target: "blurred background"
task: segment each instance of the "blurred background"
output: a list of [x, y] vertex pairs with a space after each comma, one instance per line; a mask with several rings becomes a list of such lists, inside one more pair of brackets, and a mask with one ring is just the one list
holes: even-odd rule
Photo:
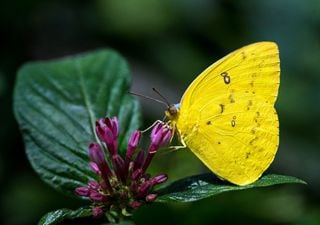
[[[130, 0], [126, 1], [108, 0], [59, 1], [55, 0], [2, 1], [0, 8], [0, 152], [1, 211], [0, 224], [17, 225], [35, 224], [47, 211], [65, 207], [75, 209], [82, 203], [66, 197], [43, 183], [32, 169], [25, 155], [21, 136], [12, 111], [12, 94], [17, 69], [26, 61], [44, 59], [49, 59], [104, 47], [112, 48], [118, 51], [128, 60], [133, 76], [133, 91], [153, 96], [151, 87], [157, 87], [171, 102], [178, 102], [190, 82], [210, 64], [233, 50], [253, 42], [268, 40], [278, 42], [281, 54], [281, 83], [279, 97], [276, 105], [279, 113], [281, 130], [280, 148], [275, 161], [268, 172], [296, 176], [308, 182], [308, 186], [298, 185], [287, 185], [261, 189], [229, 193], [190, 204], [155, 204], [139, 209], [133, 218], [137, 225], [150, 224], [243, 224], [320, 225], [320, 72], [320, 2], [316, 0], [305, 1], [295, 0], [241, 1], [215, 0]], [[206, 170], [200, 162], [187, 149], [161, 156], [153, 166], [153, 172], [166, 171], [172, 180], [188, 175], [197, 174]], [[162, 118], [164, 109], [161, 105], [141, 99], [145, 127], [157, 118]], [[79, 222], [64, 222], [64, 224], [78, 224]]]

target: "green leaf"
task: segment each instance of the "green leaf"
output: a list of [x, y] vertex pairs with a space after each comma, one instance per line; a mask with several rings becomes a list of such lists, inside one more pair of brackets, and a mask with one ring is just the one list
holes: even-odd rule
[[[48, 213], [43, 216], [38, 223], [38, 225], [54, 225], [59, 224], [65, 220], [69, 219], [70, 220], [82, 218], [87, 217], [91, 217], [92, 215], [92, 209], [83, 207], [76, 210], [65, 209], [61, 209], [54, 211]], [[118, 225], [134, 225], [134, 221], [125, 220], [120, 222], [116, 224]], [[103, 225], [111, 225], [115, 223], [113, 223], [103, 223]]]
[[43, 180], [55, 188], [67, 194], [73, 195], [74, 188], [84, 184], [96, 175], [89, 169], [88, 146], [91, 142], [98, 142], [94, 129], [95, 119], [107, 116], [117, 116], [120, 123], [120, 134], [119, 141], [122, 154], [127, 145], [127, 140], [131, 132], [139, 127], [140, 115], [138, 102], [128, 94], [130, 79], [126, 61], [115, 52], [108, 50], [101, 50], [93, 52], [55, 60], [25, 64], [19, 71], [14, 94], [14, 109], [25, 143], [27, 155], [33, 167]]
[[191, 202], [196, 201], [226, 192], [231, 191], [245, 190], [246, 189], [261, 187], [265, 187], [280, 184], [293, 183], [302, 184], [306, 184], [305, 182], [297, 178], [289, 176], [269, 174], [262, 177], [257, 181], [249, 185], [243, 186], [238, 186], [222, 181], [215, 176], [211, 172], [206, 174], [196, 175], [179, 180], [174, 182], [168, 186], [159, 190], [158, 191], [159, 196], [157, 199], [158, 202]]
[[61, 209], [54, 211], [48, 213], [41, 218], [38, 224], [39, 225], [53, 225], [58, 224], [64, 220], [69, 219], [75, 219], [84, 217], [88, 217], [92, 215], [92, 210], [88, 208], [80, 208], [76, 210], [65, 209]]

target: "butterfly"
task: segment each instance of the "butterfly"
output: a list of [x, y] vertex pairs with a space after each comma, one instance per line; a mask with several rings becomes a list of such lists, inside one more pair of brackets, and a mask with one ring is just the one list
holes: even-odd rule
[[237, 185], [247, 185], [256, 181], [270, 165], [274, 159], [279, 145], [279, 123], [277, 113], [274, 105], [277, 98], [280, 81], [280, 66], [279, 51], [276, 43], [270, 42], [258, 42], [246, 46], [234, 51], [210, 66], [199, 75], [189, 86], [185, 92], [179, 104], [171, 105], [165, 112], [169, 125], [178, 135], [183, 146], [188, 148], [215, 174], [220, 178]]

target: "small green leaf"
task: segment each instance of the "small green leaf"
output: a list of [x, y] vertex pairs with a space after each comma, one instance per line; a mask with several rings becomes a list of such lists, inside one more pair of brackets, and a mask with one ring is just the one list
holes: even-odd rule
[[174, 182], [168, 186], [159, 190], [158, 191], [159, 196], [157, 199], [158, 202], [191, 202], [200, 200], [209, 197], [220, 194], [224, 192], [241, 190], [260, 187], [265, 187], [280, 184], [293, 183], [302, 184], [306, 184], [305, 182], [297, 178], [289, 176], [269, 174], [262, 177], [259, 180], [252, 184], [244, 186], [238, 186], [222, 181], [215, 176], [211, 173], [210, 173], [188, 177]]
[[126, 220], [122, 221], [121, 221], [115, 224], [113, 223], [104, 223], [100, 225], [134, 225], [136, 224], [132, 221]]
[[92, 215], [92, 210], [88, 208], [80, 208], [76, 210], [65, 209], [61, 209], [54, 211], [48, 213], [41, 218], [38, 224], [39, 225], [54, 225], [59, 223], [67, 219], [75, 219], [84, 217], [88, 217]]
[[132, 221], [127, 220], [125, 221], [121, 221], [116, 225], [134, 225], [136, 224]]
[[128, 94], [130, 79], [126, 61], [115, 52], [108, 50], [100, 50], [94, 52], [48, 61], [25, 64], [19, 71], [14, 94], [14, 109], [25, 143], [27, 155], [33, 167], [45, 182], [64, 193], [72, 195], [75, 187], [83, 185], [96, 175], [89, 169], [88, 146], [91, 142], [99, 142], [95, 133], [95, 120], [107, 116], [117, 116], [120, 124], [120, 135], [119, 140], [120, 148], [123, 152], [127, 145], [127, 140], [131, 132], [139, 127], [140, 117], [138, 102]]
[[[54, 211], [48, 213], [43, 216], [38, 223], [38, 225], [54, 225], [59, 224], [65, 220], [70, 220], [82, 218], [87, 217], [91, 217], [92, 215], [92, 209], [83, 207], [76, 210], [65, 209], [61, 209]], [[134, 222], [129, 220], [123, 220], [118, 223], [115, 223], [118, 225], [134, 225]], [[114, 223], [107, 223], [109, 222], [101, 224], [102, 225], [114, 225], [116, 224]]]

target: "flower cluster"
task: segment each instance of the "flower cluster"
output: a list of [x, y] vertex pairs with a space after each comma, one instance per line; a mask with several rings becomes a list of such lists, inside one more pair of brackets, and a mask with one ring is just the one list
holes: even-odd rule
[[[75, 194], [89, 198], [93, 203], [93, 215], [97, 217], [106, 214], [111, 221], [110, 216], [114, 218], [124, 215], [129, 215], [132, 210], [138, 208], [145, 203], [154, 201], [157, 197], [156, 193], [152, 193], [152, 189], [155, 185], [163, 183], [167, 180], [167, 175], [162, 173], [152, 178], [146, 171], [158, 149], [169, 141], [173, 134], [171, 129], [166, 125], [159, 122], [153, 128], [151, 134], [151, 142], [146, 152], [142, 149], [138, 150], [138, 145], [141, 138], [141, 132], [137, 130], [132, 133], [129, 139], [125, 158], [121, 157], [118, 151], [118, 144], [117, 140], [119, 135], [119, 125], [116, 117], [99, 119], [96, 123], [96, 133], [102, 144], [98, 143], [91, 143], [89, 146], [90, 168], [100, 177], [97, 181], [89, 181], [87, 186], [79, 187], [75, 189]], [[107, 149], [108, 157], [106, 158], [104, 149]]]

